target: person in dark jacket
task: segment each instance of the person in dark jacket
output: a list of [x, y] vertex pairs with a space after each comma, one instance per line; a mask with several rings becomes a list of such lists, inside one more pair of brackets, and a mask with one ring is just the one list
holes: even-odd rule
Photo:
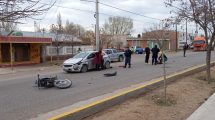
[[186, 51], [188, 48], [188, 46], [186, 42], [183, 47], [183, 56], [186, 57]]
[[155, 64], [153, 65], [157, 65], [157, 62], [158, 54], [160, 51], [160, 50], [157, 46], [156, 44], [151, 50], [152, 54], [152, 65]]
[[125, 54], [124, 52], [125, 58], [125, 64], [124, 68], [128, 67], [127, 66], [128, 63], [130, 69], [131, 65], [131, 57], [132, 51], [128, 48], [130, 47], [126, 47]]
[[147, 65], [149, 60], [150, 54], [150, 48], [147, 46], [146, 45], [145, 51], [146, 55], [145, 58], [145, 62]]

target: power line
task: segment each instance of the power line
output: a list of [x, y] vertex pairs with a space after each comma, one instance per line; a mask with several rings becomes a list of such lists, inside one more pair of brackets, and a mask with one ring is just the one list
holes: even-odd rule
[[144, 15], [139, 13], [134, 12], [127, 10], [126, 10], [113, 6], [103, 3], [100, 2], [100, 4], [104, 5], [105, 6], [106, 6], [119, 10], [130, 13], [136, 15], [148, 18], [156, 20], [161, 20], [161, 19], [150, 17]]
[[[142, 14], [138, 13], [123, 9], [113, 6], [100, 2], [99, 3], [99, 4], [109, 7], [122, 11], [136, 15], [151, 19], [158, 20], [162, 20], [157, 18], [147, 16]], [[84, 12], [93, 13], [91, 12], [96, 13], [94, 11], [84, 10], [75, 8], [67, 7], [59, 5], [55, 5], [57, 4], [53, 5], [54, 6], [64, 8], [76, 10]], [[45, 3], [40, 3], [45, 5], [49, 5], [51, 4]], [[93, 1], [88, 1], [91, 2], [95, 2]]]
[[[95, 12], [93, 11], [80, 9], [68, 7], [63, 6], [55, 4], [56, 5], [52, 5], [54, 6], [60, 8], [58, 7], [62, 8], [74, 10], [83, 12], [95, 14]], [[113, 15], [108, 14], [100, 12], [101, 15], [109, 16], [114, 17]], [[49, 5], [48, 3], [47, 3], [42, 3], [40, 4]], [[137, 20], [136, 20], [132, 18], [133, 20], [141, 22], [143, 21]], [[143, 22], [146, 23], [154, 24], [155, 23], [147, 22]], [[159, 19], [154, 18], [154, 19], [159, 20]], [[143, 17], [148, 17], [146, 16], [145, 16]]]
[[[63, 8], [75, 10], [89, 13], [96, 13], [94, 11], [86, 10], [75, 8], [68, 7], [55, 4], [55, 5], [52, 6]], [[51, 4], [45, 3], [41, 3], [39, 4], [49, 5]]]
[[[119, 8], [120, 7], [116, 7], [105, 3], [99, 2], [99, 4], [109, 7], [122, 11], [136, 15], [148, 18], [156, 20], [162, 20], [157, 18], [147, 16], [142, 14], [131, 11]], [[95, 1], [85, 0], [84, 1], [90, 2], [94, 2], [95, 4]]]

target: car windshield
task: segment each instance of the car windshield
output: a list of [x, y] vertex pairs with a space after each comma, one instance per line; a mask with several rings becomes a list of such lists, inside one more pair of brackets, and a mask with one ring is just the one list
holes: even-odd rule
[[204, 44], [206, 42], [203, 40], [197, 40], [199, 41], [194, 41], [194, 44]]
[[78, 54], [73, 57], [74, 58], [84, 58], [90, 53], [82, 52]]

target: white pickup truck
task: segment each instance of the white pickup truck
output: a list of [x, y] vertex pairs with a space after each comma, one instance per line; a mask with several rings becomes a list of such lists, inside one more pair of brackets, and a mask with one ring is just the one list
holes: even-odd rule
[[115, 49], [103, 49], [103, 50], [109, 57], [111, 62], [115, 62], [116, 61], [120, 62], [124, 60], [124, 52], [117, 52], [117, 50]]

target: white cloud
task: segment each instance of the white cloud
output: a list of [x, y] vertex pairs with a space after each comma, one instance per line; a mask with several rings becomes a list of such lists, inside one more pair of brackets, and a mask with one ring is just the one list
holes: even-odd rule
[[[137, 34], [143, 32], [143, 29], [147, 28], [155, 23], [159, 23], [159, 20], [156, 20], [145, 17], [144, 16], [146, 16], [154, 18], [162, 19], [166, 18], [170, 16], [169, 11], [170, 10], [164, 6], [163, 0], [99, 0], [99, 2], [107, 4], [118, 8], [136, 13], [140, 14], [142, 15], [137, 15], [133, 14], [123, 11], [112, 8], [101, 4], [99, 5], [100, 17], [100, 26], [102, 26], [109, 16], [120, 16], [132, 18], [134, 22], [134, 33]], [[58, 0], [56, 4], [56, 6], [52, 7], [44, 16], [39, 18], [44, 18], [43, 20], [39, 21], [36, 22], [40, 23], [41, 28], [42, 27], [47, 28], [52, 24], [56, 24], [56, 19], [59, 12], [61, 13], [62, 19], [64, 24], [67, 19], [71, 22], [76, 23], [74, 24], [79, 24], [88, 29], [93, 28], [93, 24], [96, 22], [94, 17], [95, 7], [95, 3], [93, 2], [89, 2], [78, 0]], [[26, 22], [27, 24], [18, 25], [20, 29], [34, 30], [33, 28], [34, 24], [33, 20], [28, 19]]]

